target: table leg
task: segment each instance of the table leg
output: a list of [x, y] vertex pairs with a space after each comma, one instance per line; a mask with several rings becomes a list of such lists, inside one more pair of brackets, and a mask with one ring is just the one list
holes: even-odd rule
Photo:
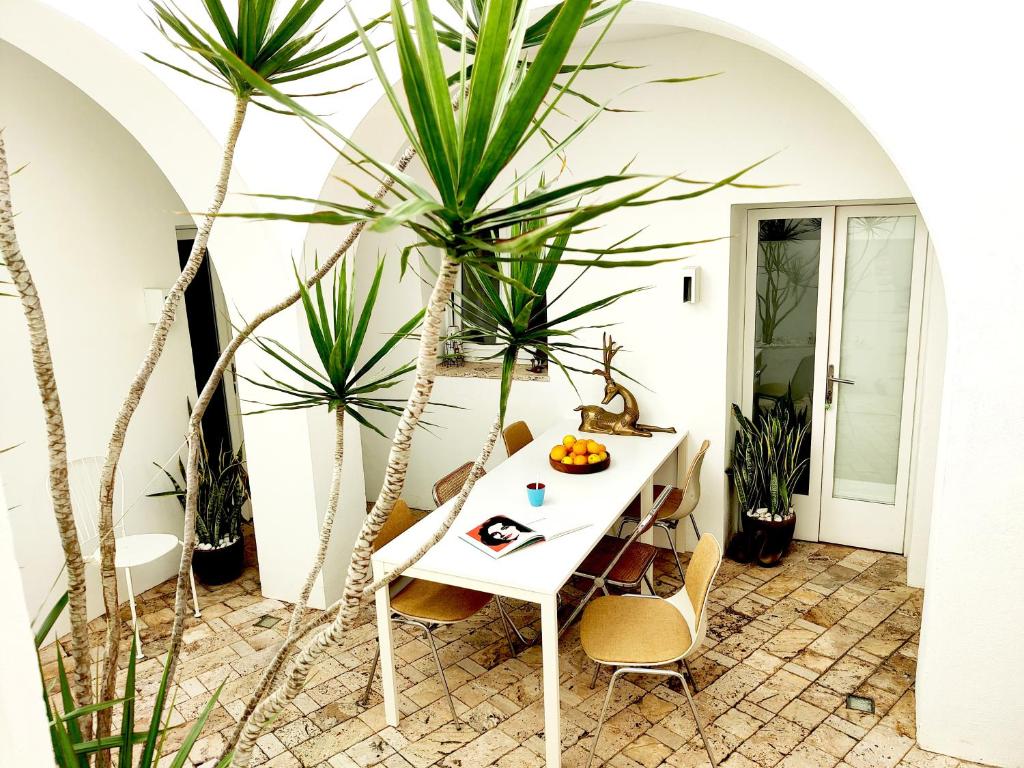
[[560, 685], [558, 635], [557, 602], [554, 595], [541, 602], [543, 679], [544, 693], [545, 732], [546, 768], [560, 768], [561, 751], [560, 734]]
[[[653, 508], [654, 498], [654, 479], [652, 475], [645, 483], [641, 490], [640, 497], [640, 512], [641, 518], [645, 517]], [[653, 526], [640, 535], [640, 541], [649, 544], [653, 544]], [[654, 569], [653, 565], [648, 570], [647, 574], [649, 582], [654, 583]], [[650, 594], [650, 590], [644, 583], [641, 588], [643, 593]]]
[[[386, 722], [391, 726], [399, 726], [399, 714], [394, 657], [394, 646], [389, 592], [388, 588], [377, 589], [375, 597], [380, 658], [379, 664]], [[383, 573], [383, 568], [374, 563], [373, 568], [375, 578], [379, 578]]]

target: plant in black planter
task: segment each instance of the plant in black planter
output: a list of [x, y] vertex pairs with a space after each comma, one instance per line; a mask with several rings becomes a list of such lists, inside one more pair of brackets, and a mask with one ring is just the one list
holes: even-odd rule
[[797, 412], [791, 396], [778, 399], [770, 408], [759, 409], [752, 420], [745, 417], [737, 405], [733, 404], [733, 414], [739, 426], [733, 447], [731, 473], [737, 497], [745, 540], [734, 546], [734, 552], [757, 560], [759, 564], [769, 567], [779, 564], [792, 539], [796, 518], [793, 502], [794, 489], [809, 465], [803, 449], [808, 436], [809, 424], [804, 411]]
[[[250, 497], [249, 483], [241, 445], [236, 453], [223, 448], [212, 461], [204, 441], [201, 447], [199, 462], [199, 501], [196, 522], [197, 543], [192, 564], [196, 578], [204, 584], [215, 585], [230, 582], [240, 575], [244, 567], [244, 544], [242, 536], [243, 508]], [[185, 490], [182, 483], [170, 472], [163, 468], [174, 489], [148, 495], [154, 497], [175, 496], [184, 510], [185, 506]], [[184, 465], [178, 458], [180, 477], [185, 477]]]

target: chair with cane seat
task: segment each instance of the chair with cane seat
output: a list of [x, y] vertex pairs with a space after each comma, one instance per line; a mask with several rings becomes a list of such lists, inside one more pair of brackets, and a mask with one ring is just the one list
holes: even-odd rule
[[513, 423], [506, 427], [502, 433], [504, 442], [508, 456], [510, 457], [527, 445], [533, 441], [533, 436], [531, 431], [525, 421], [520, 420]]
[[653, 595], [655, 590], [647, 575], [657, 556], [657, 547], [638, 541], [639, 536], [653, 525], [662, 507], [671, 496], [673, 487], [669, 486], [662, 489], [647, 516], [643, 518], [628, 539], [624, 540], [614, 536], [604, 535], [576, 570], [574, 576], [591, 580], [590, 587], [559, 631], [560, 635], [564, 633], [599, 589], [609, 596], [608, 586], [636, 590], [644, 581]]
[[615, 684], [620, 677], [629, 673], [673, 677], [680, 680], [712, 765], [717, 765], [684, 675], [668, 666], [684, 663], [700, 646], [706, 636], [708, 596], [722, 561], [721, 545], [712, 535], [706, 533], [700, 540], [687, 567], [683, 587], [669, 598], [635, 595], [599, 597], [587, 606], [581, 624], [581, 644], [584, 651], [597, 665], [591, 687], [595, 684], [602, 665], [614, 667], [586, 768], [591, 766]]
[[[462, 622], [475, 615], [489, 603], [494, 595], [469, 589], [417, 579], [410, 579], [391, 586], [396, 591], [391, 596], [392, 621], [422, 629], [430, 646], [455, 724], [459, 726], [461, 722], [457, 714], [432, 632], [438, 627]], [[404, 501], [398, 500], [374, 543], [375, 552], [411, 527], [418, 521]], [[380, 654], [379, 644], [360, 704], [365, 705], [368, 701]], [[498, 607], [509, 648], [514, 655], [515, 649], [509, 629], [510, 621], [499, 601]]]
[[[124, 488], [123, 477], [118, 467], [115, 474], [113, 516], [113, 525], [116, 549], [115, 569], [123, 569], [128, 590], [131, 614], [136, 640], [137, 656], [144, 657], [138, 623], [134, 588], [131, 575], [131, 569], [154, 561], [182, 545], [182, 541], [175, 535], [167, 533], [126, 534], [124, 517]], [[68, 481], [77, 530], [85, 562], [100, 562], [100, 540], [98, 528], [100, 482], [104, 461], [103, 457], [88, 457], [72, 461], [69, 465]], [[200, 616], [194, 577], [190, 569], [189, 576], [195, 618]]]
[[[684, 571], [676, 549], [675, 532], [679, 523], [688, 517], [698, 541], [702, 538], [693, 514], [701, 497], [700, 474], [704, 458], [710, 446], [710, 442], [705, 440], [692, 460], [682, 489], [673, 489], [670, 496], [662, 508], [654, 525], [664, 531], [677, 565], [680, 579], [684, 579]], [[636, 499], [627, 509], [618, 530], [619, 536], [627, 523], [637, 524], [639, 520], [639, 499]], [[654, 491], [656, 495], [662, 491], [663, 486], [656, 485]]]

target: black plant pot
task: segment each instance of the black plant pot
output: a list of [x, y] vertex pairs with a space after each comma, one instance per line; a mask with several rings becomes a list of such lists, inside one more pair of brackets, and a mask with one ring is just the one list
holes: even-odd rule
[[795, 528], [796, 515], [794, 514], [782, 521], [768, 521], [746, 516], [744, 522], [753, 542], [752, 557], [761, 567], [775, 567], [780, 565], [792, 541]]
[[197, 580], [206, 585], [221, 585], [232, 581], [240, 576], [244, 568], [244, 539], [240, 537], [232, 543], [216, 549], [195, 549], [192, 563], [193, 571]]

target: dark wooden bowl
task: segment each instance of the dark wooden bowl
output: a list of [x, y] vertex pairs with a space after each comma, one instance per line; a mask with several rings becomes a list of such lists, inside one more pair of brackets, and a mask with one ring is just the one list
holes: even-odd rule
[[564, 464], [549, 457], [549, 464], [556, 470], [563, 473], [579, 475], [593, 474], [606, 470], [610, 465], [611, 456], [610, 452], [604, 461], [593, 464], [575, 465]]

